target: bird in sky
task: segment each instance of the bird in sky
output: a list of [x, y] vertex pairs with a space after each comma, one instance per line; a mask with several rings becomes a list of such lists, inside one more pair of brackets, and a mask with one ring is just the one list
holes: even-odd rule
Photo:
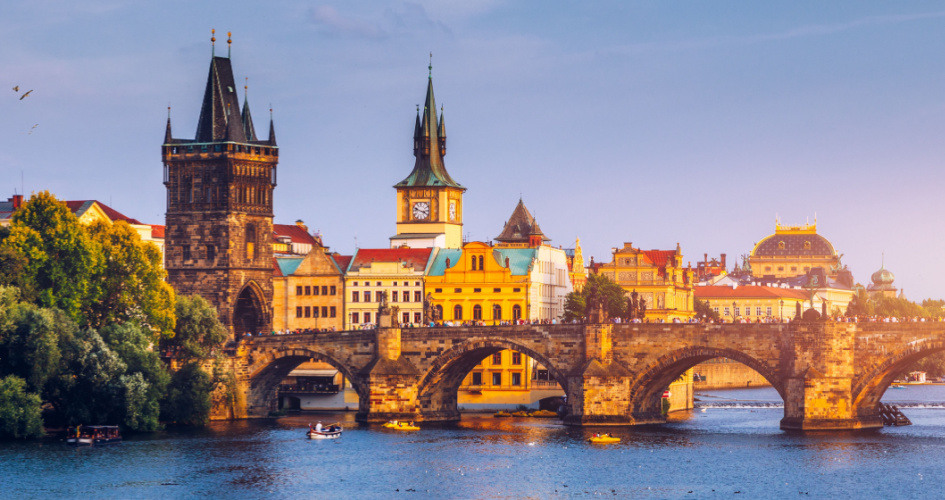
[[20, 96], [19, 100], [22, 100], [28, 96], [33, 90], [31, 89]]
[[33, 131], [38, 125], [39, 124], [34, 124], [31, 128], [27, 135], [31, 135]]
[[17, 92], [19, 91], [19, 87], [18, 85], [14, 87], [13, 86], [13, 91]]

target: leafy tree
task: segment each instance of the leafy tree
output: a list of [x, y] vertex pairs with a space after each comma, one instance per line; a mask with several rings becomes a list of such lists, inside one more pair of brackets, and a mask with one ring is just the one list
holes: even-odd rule
[[106, 344], [126, 365], [125, 373], [120, 377], [123, 388], [123, 414], [120, 421], [128, 428], [141, 431], [150, 431], [159, 429], [160, 401], [165, 395], [170, 376], [165, 365], [161, 360], [157, 352], [152, 349], [152, 336], [150, 330], [132, 323], [105, 326], [101, 331], [101, 336]]
[[25, 277], [29, 289], [35, 290], [37, 303], [42, 307], [55, 307], [61, 309], [81, 325], [86, 323], [81, 308], [91, 300], [90, 287], [91, 279], [98, 264], [96, 251], [88, 235], [75, 216], [66, 206], [47, 191], [35, 194], [18, 210], [13, 214], [9, 235], [3, 239], [2, 246], [13, 250], [26, 258]]
[[176, 314], [177, 320], [174, 337], [162, 341], [163, 345], [175, 349], [175, 357], [184, 361], [203, 360], [211, 358], [227, 339], [227, 332], [224, 326], [220, 323], [216, 309], [202, 297], [196, 295], [191, 297], [185, 296], [176, 296]]
[[162, 420], [185, 425], [204, 425], [208, 422], [211, 408], [211, 392], [213, 388], [213, 383], [209, 375], [203, 371], [197, 362], [189, 362], [172, 375], [166, 398], [162, 403]]
[[720, 319], [719, 313], [709, 306], [708, 302], [695, 299], [694, 302], [694, 310], [697, 318], [705, 318], [705, 320], [719, 321]]
[[26, 381], [18, 377], [10, 375], [0, 379], [0, 439], [7, 439], [11, 438], [20, 439], [38, 437], [43, 435], [41, 412], [41, 400], [39, 395], [28, 391]]
[[855, 288], [856, 292], [850, 303], [849, 303], [845, 314], [849, 317], [860, 316], [871, 316], [875, 314], [874, 305], [866, 289], [858, 283]]
[[611, 318], [625, 316], [627, 308], [626, 292], [616, 283], [606, 276], [592, 273], [588, 276], [588, 280], [581, 292], [573, 292], [569, 294], [566, 300], [564, 318], [569, 321], [576, 318], [588, 318], [593, 308], [597, 308], [598, 300]]
[[0, 376], [15, 375], [27, 383], [30, 391], [38, 393], [42, 391], [48, 379], [58, 372], [61, 353], [58, 345], [59, 329], [68, 329], [68, 325], [64, 325], [68, 320], [50, 310], [37, 307], [17, 300], [17, 289], [10, 287], [0, 287]]
[[99, 255], [100, 265], [95, 268], [92, 278], [93, 286], [91, 293], [95, 300], [89, 301], [83, 311], [88, 327], [99, 328], [110, 324], [131, 322], [148, 327], [158, 335], [171, 336], [175, 323], [173, 290], [164, 280], [166, 273], [162, 268], [160, 251], [154, 244], [142, 241], [138, 233], [125, 221], [118, 221], [113, 224], [98, 221], [87, 229]]
[[52, 385], [51, 394], [51, 401], [62, 414], [69, 425], [84, 424], [105, 425], [122, 422], [126, 381], [121, 378], [125, 374], [127, 366], [115, 352], [111, 350], [99, 334], [94, 329], [85, 329], [78, 332], [64, 351], [65, 367]]
[[[26, 257], [12, 248], [2, 246], [3, 237], [0, 235], [0, 286], [10, 286], [19, 288], [24, 298], [33, 299], [33, 291], [31, 288], [31, 283], [25, 279], [28, 261]], [[9, 232], [8, 228], [2, 228], [7, 229], [7, 233]]]
[[936, 319], [940, 319], [945, 316], [945, 300], [940, 300], [926, 299], [922, 301], [921, 305], [927, 312], [930, 318]]

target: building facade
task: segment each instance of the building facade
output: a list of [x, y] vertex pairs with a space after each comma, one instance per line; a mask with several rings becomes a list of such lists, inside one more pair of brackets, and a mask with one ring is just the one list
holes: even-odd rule
[[824, 269], [832, 277], [836, 277], [841, 269], [840, 257], [830, 242], [816, 232], [816, 219], [813, 225], [807, 224], [803, 226], [782, 226], [778, 219], [775, 233], [764, 238], [756, 244], [749, 256], [750, 273], [753, 279], [771, 279], [792, 278], [805, 275], [812, 269], [819, 267]]
[[212, 56], [211, 63], [196, 133], [194, 139], [173, 139], [169, 116], [162, 149], [163, 181], [167, 191], [165, 242], [168, 281], [180, 294], [204, 296], [217, 310], [221, 321], [234, 335], [271, 331], [272, 325], [273, 269], [272, 236], [273, 198], [279, 152], [271, 119], [268, 139], [261, 140], [256, 136], [248, 103], [245, 98], [241, 113], [230, 58]]
[[351, 259], [345, 274], [345, 329], [368, 328], [377, 324], [379, 309], [386, 293], [388, 305], [402, 326], [417, 325], [424, 323], [424, 277], [436, 253], [432, 248], [396, 248], [392, 249], [358, 249]]
[[605, 276], [618, 284], [629, 294], [636, 292], [639, 298], [646, 305], [645, 320], [679, 321], [686, 321], [695, 315], [693, 307], [693, 288], [694, 273], [691, 267], [683, 267], [683, 256], [678, 243], [676, 250], [640, 250], [627, 241], [623, 247], [613, 249], [611, 262], [594, 265], [593, 271]]
[[[745, 321], [792, 320], [796, 317], [797, 304], [801, 305], [801, 311], [811, 308], [809, 291], [791, 288], [760, 286], [701, 286], [695, 288], [695, 299], [708, 303], [709, 308], [719, 314], [721, 320], [725, 322]], [[818, 311], [824, 299], [815, 293], [814, 306]]]
[[318, 246], [302, 257], [290, 256], [280, 256], [275, 258], [275, 265], [273, 269], [273, 329], [277, 331], [340, 330], [344, 329], [344, 275], [338, 264], [325, 248]]

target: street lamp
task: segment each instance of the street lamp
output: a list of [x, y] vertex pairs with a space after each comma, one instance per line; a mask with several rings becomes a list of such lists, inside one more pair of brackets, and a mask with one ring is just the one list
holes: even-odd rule
[[732, 309], [731, 313], [732, 317], [732, 322], [735, 323], [736, 314], [735, 313], [736, 302], [734, 300], [732, 304]]
[[783, 312], [784, 300], [782, 299], [781, 298], [780, 302], [779, 321], [783, 321]]

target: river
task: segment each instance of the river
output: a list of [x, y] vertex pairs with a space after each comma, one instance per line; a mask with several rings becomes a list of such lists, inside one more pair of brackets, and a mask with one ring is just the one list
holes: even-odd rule
[[[490, 415], [467, 415], [457, 425], [424, 425], [420, 432], [406, 433], [354, 424], [353, 413], [300, 415], [274, 420], [218, 422], [199, 430], [169, 430], [153, 434], [128, 436], [120, 446], [73, 449], [55, 439], [27, 442], [0, 443], [0, 496], [7, 498], [406, 498], [717, 498], [898, 498], [941, 498], [945, 479], [945, 386], [915, 386], [887, 392], [884, 401], [901, 405], [914, 425], [864, 432], [796, 433], [782, 432], [777, 425], [783, 414], [778, 394], [771, 388], [701, 392], [696, 410], [674, 414], [667, 425], [603, 429], [623, 438], [618, 445], [590, 445], [584, 440], [595, 430], [563, 427], [554, 420], [494, 418]], [[309, 421], [342, 421], [347, 429], [340, 440], [314, 441], [303, 438]]]

